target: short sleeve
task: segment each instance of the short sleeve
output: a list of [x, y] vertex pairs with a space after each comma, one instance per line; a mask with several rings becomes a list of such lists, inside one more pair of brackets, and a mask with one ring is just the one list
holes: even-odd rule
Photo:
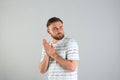
[[67, 43], [67, 55], [66, 55], [68, 60], [80, 60], [79, 55], [79, 50], [77, 42], [73, 39], [70, 39]]

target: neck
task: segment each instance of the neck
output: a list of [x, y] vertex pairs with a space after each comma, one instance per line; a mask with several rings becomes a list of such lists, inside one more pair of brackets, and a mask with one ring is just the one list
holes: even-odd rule
[[57, 40], [53, 39], [52, 42], [53, 43], [55, 44], [59, 42], [61, 40]]

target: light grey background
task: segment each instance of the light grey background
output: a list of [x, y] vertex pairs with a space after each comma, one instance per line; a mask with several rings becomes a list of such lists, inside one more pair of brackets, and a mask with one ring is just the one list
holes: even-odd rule
[[0, 0], [0, 80], [47, 80], [47, 74], [43, 75], [40, 74], [38, 69], [38, 65], [40, 60], [41, 49], [42, 47], [41, 42], [43, 38], [50, 39], [48, 34], [46, 32], [46, 23], [49, 18], [55, 16], [60, 17], [64, 22], [64, 26], [66, 34], [76, 39], [79, 45], [80, 49], [80, 56], [81, 60], [79, 63], [79, 71], [78, 75], [79, 79], [77, 80], [120, 80], [120, 31], [120, 0]]

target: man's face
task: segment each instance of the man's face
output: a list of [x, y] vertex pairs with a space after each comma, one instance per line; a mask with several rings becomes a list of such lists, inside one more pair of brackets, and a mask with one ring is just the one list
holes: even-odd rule
[[47, 30], [50, 35], [51, 35], [53, 39], [57, 40], [61, 40], [64, 36], [63, 24], [59, 21], [55, 22], [54, 22], [49, 25]]

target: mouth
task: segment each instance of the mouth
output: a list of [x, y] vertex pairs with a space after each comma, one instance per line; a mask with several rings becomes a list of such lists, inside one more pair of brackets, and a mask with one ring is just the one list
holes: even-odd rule
[[62, 36], [62, 33], [58, 33], [59, 36], [61, 34]]
[[60, 40], [64, 37], [64, 34], [60, 33], [59, 32], [56, 36], [52, 36], [55, 38], [53, 39]]
[[58, 36], [62, 36], [62, 33], [59, 33]]

